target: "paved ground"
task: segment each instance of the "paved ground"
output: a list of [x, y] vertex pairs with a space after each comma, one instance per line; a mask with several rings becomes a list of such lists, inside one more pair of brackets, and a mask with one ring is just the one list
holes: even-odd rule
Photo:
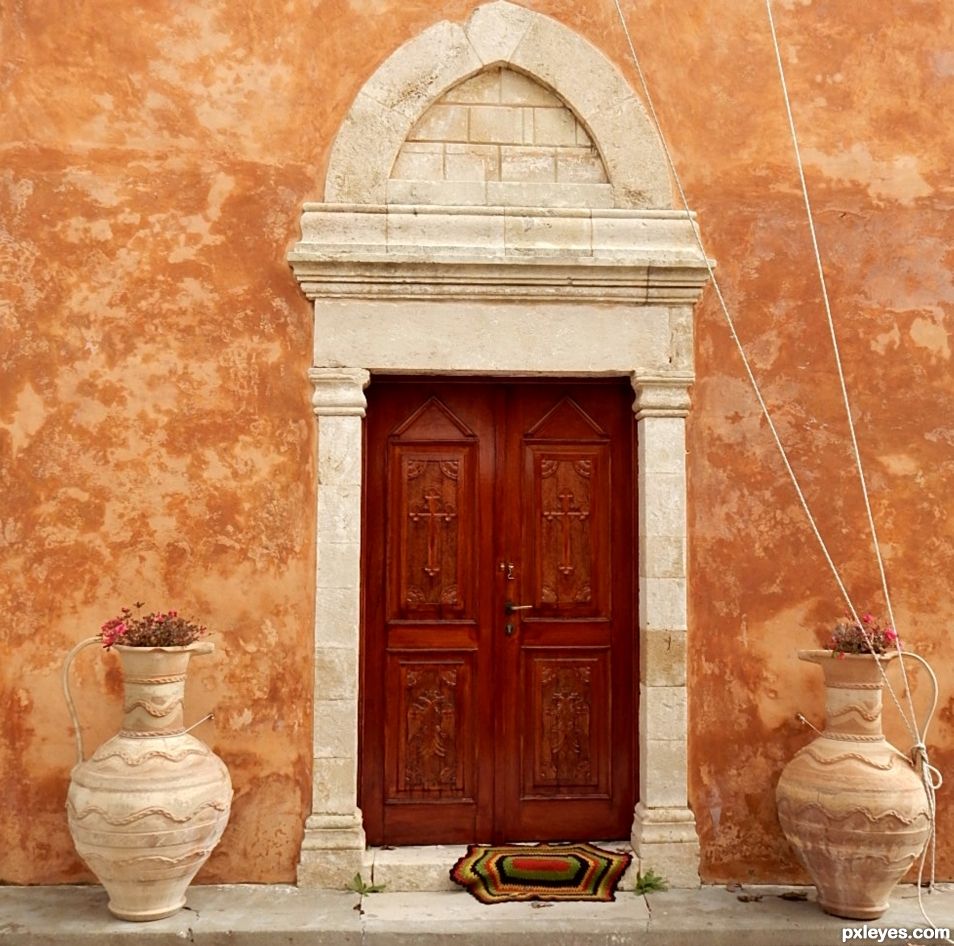
[[[0, 887], [0, 945], [9, 946], [173, 946], [191, 942], [206, 946], [421, 946], [627, 946], [827, 946], [846, 942], [906, 942], [890, 934], [891, 929], [923, 927], [914, 887], [899, 887], [890, 910], [881, 920], [866, 924], [829, 917], [816, 908], [811, 891], [806, 900], [785, 900], [778, 895], [793, 888], [755, 887], [731, 891], [721, 887], [671, 891], [641, 896], [624, 890], [609, 904], [572, 903], [540, 905], [521, 903], [482, 906], [464, 891], [378, 893], [362, 898], [347, 892], [300, 890], [291, 886], [198, 886], [190, 889], [188, 906], [173, 917], [141, 925], [112, 919], [106, 909], [106, 896], [101, 887]], [[936, 924], [954, 929], [954, 885], [943, 885], [924, 901]], [[923, 938], [912, 942], [937, 942]]]

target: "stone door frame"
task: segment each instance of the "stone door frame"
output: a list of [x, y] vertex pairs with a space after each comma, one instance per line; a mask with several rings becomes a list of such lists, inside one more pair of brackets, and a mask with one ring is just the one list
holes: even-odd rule
[[[340, 887], [362, 868], [366, 847], [357, 784], [364, 390], [375, 373], [499, 377], [629, 377], [637, 423], [639, 694], [639, 801], [634, 812], [632, 843], [637, 856], [677, 885], [698, 885], [699, 845], [687, 795], [686, 640], [687, 621], [685, 423], [693, 374], [692, 311], [709, 275], [688, 215], [673, 211], [665, 162], [644, 110], [617, 70], [597, 49], [558, 22], [506, 1], [480, 6], [465, 24], [439, 22], [400, 48], [369, 78], [345, 119], [332, 150], [323, 202], [304, 204], [300, 239], [288, 257], [315, 314], [312, 406], [318, 422], [313, 789], [298, 871], [298, 885]], [[613, 208], [398, 205], [387, 201], [387, 180], [396, 155], [417, 119], [448, 89], [484, 69], [501, 65], [522, 72], [562, 98], [584, 124], [600, 154], [613, 192]]]

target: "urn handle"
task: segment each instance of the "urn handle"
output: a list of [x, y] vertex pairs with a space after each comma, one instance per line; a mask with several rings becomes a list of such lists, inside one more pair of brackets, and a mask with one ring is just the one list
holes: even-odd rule
[[[919, 655], [909, 651], [903, 651], [903, 657], [909, 657], [915, 660], [925, 669], [932, 686], [932, 698], [923, 725], [918, 727], [919, 737], [926, 742], [926, 735], [937, 708], [939, 697], [939, 687], [936, 675], [928, 661]], [[913, 747], [915, 751], [925, 749], [922, 742]], [[914, 724], [917, 725], [917, 719]]]
[[69, 679], [69, 671], [76, 656], [85, 648], [97, 643], [102, 643], [99, 635], [85, 639], [73, 647], [65, 659], [62, 674], [63, 691], [74, 730], [77, 754], [77, 765], [85, 760], [80, 724], [70, 690]]

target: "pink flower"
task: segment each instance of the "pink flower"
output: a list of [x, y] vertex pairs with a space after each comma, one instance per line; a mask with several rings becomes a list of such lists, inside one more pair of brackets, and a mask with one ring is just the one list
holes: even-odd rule
[[104, 648], [108, 648], [115, 644], [119, 638], [125, 635], [127, 631], [127, 625], [122, 619], [113, 619], [102, 626], [101, 636]]

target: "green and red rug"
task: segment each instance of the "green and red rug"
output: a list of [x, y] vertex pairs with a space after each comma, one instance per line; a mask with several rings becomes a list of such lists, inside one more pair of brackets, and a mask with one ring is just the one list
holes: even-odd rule
[[611, 901], [615, 899], [615, 890], [631, 859], [631, 854], [609, 852], [586, 843], [573, 844], [507, 845], [502, 846], [470, 845], [466, 855], [459, 859], [450, 872], [451, 880], [469, 890], [482, 903], [536, 900], [561, 901]]

